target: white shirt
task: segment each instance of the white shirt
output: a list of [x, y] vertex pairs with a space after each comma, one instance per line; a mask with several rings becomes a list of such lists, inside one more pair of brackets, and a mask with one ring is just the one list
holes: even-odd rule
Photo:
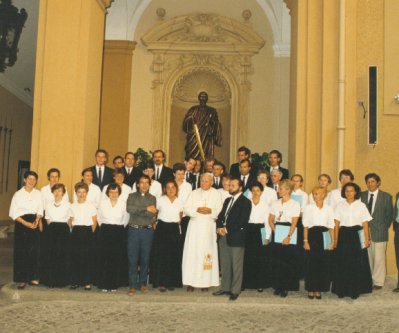
[[368, 191], [368, 197], [367, 204], [370, 200], [371, 194], [374, 194], [373, 199], [373, 201], [371, 213], [375, 212], [374, 211], [375, 205], [379, 191], [378, 187], [377, 190], [373, 192]]
[[14, 220], [19, 217], [28, 214], [32, 214], [43, 215], [43, 198], [41, 193], [39, 190], [33, 189], [29, 194], [25, 189], [25, 187], [23, 187], [15, 193], [12, 199], [9, 212], [9, 216]]
[[[46, 208], [48, 203], [54, 200], [54, 196], [52, 192], [51, 191], [50, 184], [47, 185], [41, 188], [41, 192], [43, 197], [43, 205], [44, 209]], [[65, 194], [64, 194], [62, 199], [66, 201], [69, 201], [69, 197], [68, 193], [67, 188], [65, 188], [66, 190]]]
[[71, 205], [69, 213], [70, 217], [74, 217], [74, 219], [72, 223], [73, 226], [91, 226], [93, 225], [93, 221], [92, 217], [96, 216], [97, 214], [97, 210], [93, 203], [86, 201], [85, 203], [81, 204], [77, 202], [76, 202]]
[[227, 198], [231, 197], [231, 193], [230, 195], [229, 191], [226, 191], [222, 188], [218, 189], [218, 191], [220, 191], [222, 195], [222, 200], [223, 204], [224, 202]]
[[[100, 187], [92, 183], [89, 186], [89, 190], [87, 194], [86, 201], [89, 202], [93, 203], [96, 208], [98, 208], [99, 203], [100, 204], [102, 193]], [[78, 201], [78, 198], [75, 191], [74, 193], [74, 203]]]
[[[118, 200], [121, 200], [125, 202], [126, 204], [129, 194], [131, 193], [132, 189], [131, 187], [125, 184], [122, 184], [121, 189], [122, 191], [119, 197], [118, 196]], [[101, 201], [109, 199], [109, 198], [106, 193], [108, 186], [107, 184], [103, 189], [101, 199]]]
[[107, 200], [102, 200], [98, 208], [98, 224], [124, 225], [125, 227], [128, 223], [130, 216], [126, 209], [126, 202], [119, 197], [115, 206], [113, 208], [111, 201], [107, 196]]
[[185, 178], [182, 183], [179, 187], [178, 195], [178, 199], [183, 202], [183, 205], [187, 199], [189, 195], [192, 191], [192, 187], [190, 183], [186, 182]]
[[249, 219], [249, 223], [258, 224], [264, 224], [264, 225], [266, 229], [266, 239], [269, 239], [271, 235], [271, 228], [268, 221], [269, 220], [270, 208], [266, 201], [260, 199], [258, 204], [256, 205], [254, 204], [252, 200], [251, 201], [252, 207], [251, 214]]
[[295, 217], [299, 217], [300, 216], [301, 208], [300, 204], [296, 201], [292, 199], [289, 200], [283, 204], [282, 202], [282, 198], [273, 202], [272, 203], [270, 213], [271, 214], [275, 216], [274, 222], [292, 223], [292, 219]]
[[[323, 201], [323, 205], [330, 205], [332, 208], [332, 206], [330, 202], [331, 191], [330, 193], [329, 191]], [[313, 194], [311, 193], [310, 193], [308, 198], [309, 200], [309, 204], [314, 204], [315, 202], [313, 198]]]
[[60, 203], [56, 204], [54, 199], [51, 201], [47, 203], [45, 210], [45, 218], [46, 220], [50, 220], [50, 224], [52, 222], [62, 222], [66, 223], [69, 221], [70, 215], [70, 210], [71, 204], [70, 202], [63, 199]]
[[279, 166], [273, 167], [271, 165], [269, 172], [270, 170], [270, 175], [272, 171], [275, 170], [279, 170]]
[[96, 165], [97, 178], [99, 175], [99, 170], [101, 167], [101, 177], [100, 182], [102, 182], [104, 175], [105, 170], [105, 166], [98, 167], [100, 166]]
[[157, 175], [160, 177], [162, 172], [163, 166], [163, 164], [159, 165], [161, 166], [156, 166], [155, 164], [155, 173], [154, 175], [155, 181], [156, 179], [158, 182], [159, 178], [157, 180]]
[[[272, 202], [278, 199], [277, 192], [273, 189], [267, 186], [265, 186], [260, 198], [261, 200], [266, 201], [266, 202], [270, 207]], [[247, 198], [251, 200], [252, 200], [252, 192], [250, 191], [249, 190]]]
[[340, 189], [335, 189], [330, 192], [330, 206], [335, 210], [338, 203], [342, 202], [347, 200], [344, 198], [342, 198], [341, 194], [342, 188], [338, 188]]
[[301, 212], [303, 212], [304, 207], [309, 204], [308, 196], [309, 195], [300, 189], [297, 190], [292, 192], [291, 196], [293, 195], [302, 196]]
[[334, 211], [332, 207], [327, 205], [323, 204], [323, 206], [320, 210], [315, 203], [307, 205], [304, 209], [303, 213], [302, 222], [303, 226], [306, 227], [311, 228], [315, 226], [321, 226], [326, 227], [330, 229], [334, 229], [335, 224], [334, 219]]
[[176, 197], [172, 204], [169, 198], [165, 195], [164, 195], [159, 198], [159, 199], [156, 204], [157, 208], [159, 211], [157, 216], [158, 220], [162, 220], [164, 222], [171, 223], [175, 223], [180, 221], [180, 214], [183, 210], [183, 206], [184, 206], [183, 202], [177, 198]]
[[[162, 194], [162, 186], [158, 181], [154, 180], [153, 181], [150, 186], [149, 193], [156, 197], [156, 199], [160, 198]], [[136, 183], [134, 183], [132, 188], [131, 193], [133, 193], [137, 192]]]
[[339, 221], [339, 225], [348, 227], [357, 226], [357, 225], [362, 226], [362, 222], [369, 222], [372, 218], [368, 210], [366, 205], [362, 202], [357, 200], [349, 205], [345, 199], [344, 201], [339, 202], [335, 209], [335, 219]]

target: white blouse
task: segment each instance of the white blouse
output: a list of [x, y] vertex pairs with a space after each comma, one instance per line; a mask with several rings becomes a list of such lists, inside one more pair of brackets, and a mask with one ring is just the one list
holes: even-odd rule
[[294, 190], [291, 194], [291, 198], [294, 194], [294, 196], [301, 196], [302, 198], [301, 208], [301, 212], [303, 212], [305, 206], [308, 205], [309, 201], [308, 198], [308, 194], [303, 191], [300, 189], [296, 190], [296, 191]]
[[350, 206], [346, 200], [345, 200], [338, 203], [335, 209], [335, 219], [339, 221], [339, 225], [347, 227], [358, 226], [356, 225], [362, 226], [362, 223], [367, 221], [368, 222], [372, 220], [372, 218], [368, 210], [366, 205], [362, 202], [357, 200], [353, 202]]
[[101, 227], [101, 224], [122, 225], [127, 226], [130, 216], [126, 209], [126, 202], [119, 197], [115, 206], [113, 208], [111, 202], [109, 198], [101, 201], [98, 210], [98, 223]]
[[[329, 205], [331, 206], [330, 200], [331, 192], [328, 192], [326, 196], [323, 201], [323, 205]], [[310, 192], [309, 199], [309, 204], [314, 204], [315, 202], [313, 198], [313, 194], [311, 193]]]
[[[272, 202], [278, 199], [277, 192], [273, 189], [267, 186], [265, 186], [263, 191], [261, 195], [260, 199], [266, 201], [266, 203], [270, 206]], [[252, 193], [253, 192], [249, 191], [247, 198], [251, 200], [252, 198]]]
[[9, 212], [9, 216], [14, 220], [21, 216], [28, 214], [32, 214], [43, 215], [43, 198], [41, 193], [39, 190], [33, 189], [30, 193], [25, 190], [25, 187], [23, 187], [15, 193], [12, 199]]
[[[227, 198], [231, 197], [231, 193], [230, 195], [229, 191], [226, 191], [222, 188], [218, 189], [218, 191], [220, 191], [222, 195], [222, 200], [223, 204], [224, 202]], [[249, 196], [248, 197], [249, 199]]]
[[185, 180], [183, 180], [183, 182], [179, 187], [178, 195], [178, 199], [183, 202], [183, 205], [187, 199], [189, 195], [192, 191], [192, 185]]
[[172, 204], [169, 198], [165, 195], [162, 195], [157, 201], [156, 205], [158, 210], [159, 210], [158, 215], [158, 220], [163, 220], [161, 221], [171, 223], [175, 222], [175, 223], [180, 221], [180, 214], [183, 210], [183, 206], [184, 206], [183, 202], [177, 198], [176, 197]]
[[70, 210], [71, 204], [70, 202], [63, 199], [59, 204], [55, 204], [55, 200], [53, 200], [47, 203], [47, 205], [45, 209], [45, 218], [46, 220], [50, 220], [50, 224], [52, 222], [62, 222], [66, 223], [69, 221], [70, 215]]
[[342, 188], [338, 188], [340, 189], [335, 189], [330, 192], [330, 206], [335, 210], [339, 202], [346, 201], [346, 199], [344, 198], [342, 198], [341, 194]]
[[271, 214], [275, 216], [274, 223], [278, 222], [287, 223], [292, 223], [292, 219], [295, 217], [299, 217], [301, 212], [301, 208], [300, 204], [296, 201], [292, 199], [289, 200], [283, 204], [282, 202], [282, 198], [273, 202], [272, 203], [270, 213]]
[[[44, 209], [46, 208], [48, 203], [54, 200], [54, 196], [52, 192], [51, 191], [50, 184], [47, 185], [41, 188], [41, 192], [43, 197], [43, 205]], [[62, 199], [66, 201], [69, 201], [69, 197], [68, 193], [67, 188], [65, 188], [66, 190], [65, 194], [63, 195]]]
[[[89, 190], [87, 194], [86, 201], [89, 202], [93, 203], [96, 208], [98, 208], [99, 205], [101, 200], [102, 193], [100, 187], [92, 183], [89, 186]], [[75, 191], [74, 193], [74, 202], [75, 204], [78, 200], [76, 193]]]
[[306, 227], [311, 228], [315, 226], [321, 226], [326, 227], [330, 229], [334, 229], [335, 224], [334, 219], [334, 211], [332, 207], [327, 205], [323, 204], [323, 206], [320, 210], [315, 203], [308, 205], [304, 208], [302, 222], [303, 226]]
[[258, 204], [256, 205], [254, 204], [252, 200], [251, 201], [252, 207], [250, 216], [249, 221], [249, 223], [254, 224], [264, 224], [264, 225], [266, 229], [266, 239], [269, 239], [271, 235], [271, 228], [268, 222], [269, 218], [270, 210], [270, 208], [266, 201], [260, 199]]
[[[162, 194], [162, 186], [158, 181], [154, 180], [151, 184], [150, 186], [149, 193], [156, 197], [156, 199], [160, 198]], [[133, 193], [137, 192], [136, 183], [134, 183], [132, 188], [131, 193]]]
[[[122, 191], [119, 197], [118, 196], [118, 201], [121, 200], [125, 202], [126, 204], [129, 195], [132, 191], [132, 188], [129, 186], [123, 183], [121, 189]], [[103, 189], [102, 194], [101, 201], [105, 200], [109, 200], [109, 198], [106, 193], [108, 186], [107, 184]]]
[[97, 210], [93, 203], [86, 201], [85, 203], [81, 204], [77, 202], [73, 203], [70, 208], [70, 217], [74, 217], [74, 219], [72, 223], [73, 226], [91, 226], [93, 225], [93, 221], [92, 217], [96, 216], [97, 214]]

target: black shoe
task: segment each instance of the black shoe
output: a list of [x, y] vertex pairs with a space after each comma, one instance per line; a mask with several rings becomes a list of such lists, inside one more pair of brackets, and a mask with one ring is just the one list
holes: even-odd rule
[[77, 289], [77, 285], [73, 285], [75, 286], [71, 286], [70, 289], [71, 290], [76, 290]]
[[158, 291], [162, 292], [166, 292], [166, 288], [164, 287], [158, 289], [160, 290]]
[[237, 294], [231, 294], [229, 300], [233, 301], [237, 300], [237, 299], [239, 295]]
[[214, 296], [229, 295], [231, 295], [231, 292], [227, 291], [220, 290], [218, 291], [213, 293]]
[[23, 290], [25, 288], [26, 284], [26, 283], [22, 285], [18, 285], [18, 290]]
[[308, 298], [310, 299], [314, 299], [315, 295], [309, 295], [308, 293]]
[[85, 287], [84, 290], [86, 291], [90, 291], [91, 290], [91, 286], [89, 287]]
[[315, 295], [316, 299], [321, 300], [322, 298], [321, 294], [320, 296]]
[[281, 294], [281, 292], [277, 290], [275, 290], [274, 292], [274, 296], [275, 295], [277, 296]]
[[287, 291], [283, 291], [282, 293], [281, 291], [281, 297], [284, 298], [288, 295], [288, 292]]
[[260, 287], [257, 291], [260, 293], [264, 292], [263, 291], [262, 287], [261, 289]]
[[36, 284], [32, 282], [28, 282], [29, 285], [32, 286], [39, 286], [39, 283]]
[[174, 291], [174, 287], [168, 287], [167, 290], [170, 291]]

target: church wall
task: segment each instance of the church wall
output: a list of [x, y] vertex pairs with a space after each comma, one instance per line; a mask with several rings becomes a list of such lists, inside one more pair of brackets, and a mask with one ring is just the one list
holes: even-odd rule
[[[382, 178], [381, 190], [388, 192], [393, 196], [399, 191], [397, 166], [399, 162], [399, 156], [397, 152], [399, 138], [398, 134], [399, 122], [399, 117], [395, 115], [387, 115], [383, 113], [388, 105], [384, 105], [384, 91], [393, 87], [393, 85], [397, 86], [395, 82], [385, 82], [388, 86], [384, 86], [384, 73], [395, 70], [398, 77], [399, 71], [390, 67], [385, 67], [384, 58], [384, 30], [397, 33], [397, 27], [396, 20], [385, 20], [385, 25], [389, 22], [396, 23], [384, 27], [384, 0], [377, 0], [371, 1], [357, 0], [357, 100], [364, 102], [365, 108], [369, 111], [368, 98], [368, 66], [378, 66], [378, 145], [368, 145], [368, 113], [365, 120], [363, 116], [363, 108], [358, 108], [356, 118], [356, 182], [361, 186], [362, 190], [367, 190], [364, 179], [365, 175], [370, 172], [375, 172]], [[397, 274], [394, 251], [393, 238], [394, 234], [391, 227], [387, 252], [388, 260], [388, 274]], [[385, 15], [396, 15], [399, 10], [399, 3], [396, 2], [396, 10], [385, 11]], [[391, 7], [395, 2], [390, 2]]]
[[[140, 147], [149, 150], [151, 143], [151, 121], [153, 92], [151, 86], [153, 75], [150, 70], [153, 58], [152, 54], [146, 50], [140, 39], [143, 35], [155, 25], [157, 17], [156, 10], [161, 7], [166, 10], [165, 20], [181, 15], [198, 12], [214, 13], [235, 19], [243, 23], [242, 12], [246, 9], [251, 10], [252, 14], [250, 21], [254, 30], [267, 42], [259, 54], [253, 57], [254, 74], [252, 78], [252, 87], [250, 103], [250, 131], [247, 144], [253, 152], [260, 152], [269, 151], [274, 148], [281, 149], [283, 153], [288, 154], [288, 131], [283, 132], [279, 130], [279, 144], [275, 147], [273, 126], [275, 122], [276, 106], [286, 109], [285, 114], [288, 114], [288, 99], [279, 103], [274, 103], [274, 96], [279, 95], [283, 100], [288, 94], [289, 89], [287, 81], [289, 74], [289, 65], [281, 66], [279, 70], [282, 79], [276, 89], [275, 76], [275, 66], [276, 60], [272, 51], [273, 39], [272, 29], [264, 12], [255, 0], [247, 1], [236, 1], [232, 2], [227, 0], [217, 1], [206, 0], [201, 2], [190, 0], [184, 2], [153, 0], [143, 14], [137, 26], [134, 40], [137, 44], [133, 57], [129, 139], [129, 150], [135, 150]], [[288, 128], [288, 118], [280, 119], [280, 126], [284, 129]], [[281, 63], [288, 64], [290, 58], [284, 58]], [[230, 148], [225, 145], [224, 148], [227, 152]]]
[[[5, 117], [7, 116], [8, 121], [7, 122], [10, 126], [10, 120], [12, 116], [12, 131], [11, 148], [9, 170], [9, 175], [8, 192], [5, 192], [5, 184], [3, 184], [3, 191], [0, 195], [0, 220], [10, 220], [9, 211], [10, 203], [13, 195], [17, 189], [18, 181], [18, 160], [30, 161], [33, 111], [31, 106], [29, 106], [10, 92], [1, 86], [0, 87], [0, 95], [1, 107], [0, 118], [1, 120], [0, 125], [5, 126]], [[2, 131], [0, 145], [0, 163], [2, 163], [4, 142], [4, 131]], [[5, 164], [4, 168], [7, 169], [7, 158], [9, 143], [9, 133], [7, 133], [6, 154]], [[6, 180], [6, 172], [4, 172], [4, 183]]]

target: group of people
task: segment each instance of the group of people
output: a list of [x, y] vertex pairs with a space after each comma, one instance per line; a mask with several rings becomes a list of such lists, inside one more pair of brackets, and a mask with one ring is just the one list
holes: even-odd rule
[[[105, 292], [129, 285], [128, 295], [133, 296], [137, 291], [148, 292], [147, 281], [162, 292], [186, 286], [189, 293], [198, 288], [205, 292], [221, 283], [221, 289], [212, 294], [216, 296], [227, 295], [235, 301], [244, 289], [255, 289], [260, 292], [272, 286], [275, 295], [286, 297], [289, 291], [299, 291], [299, 281], [304, 277], [309, 299], [321, 299], [321, 292], [331, 291], [341, 297], [357, 298], [361, 294], [379, 290], [384, 286], [386, 273], [386, 248], [389, 227], [394, 219], [394, 230], [399, 220], [397, 205], [394, 212], [391, 195], [380, 190], [381, 178], [372, 172], [365, 177], [367, 191], [361, 192], [350, 170], [342, 170], [340, 174], [341, 188], [330, 191], [331, 178], [325, 173], [318, 177], [318, 184], [308, 196], [302, 189], [303, 177], [297, 173], [289, 179], [289, 171], [280, 166], [282, 155], [276, 149], [269, 153], [270, 169], [258, 170], [250, 161], [250, 150], [242, 146], [238, 151], [238, 163], [231, 165], [229, 174], [223, 164], [210, 157], [205, 160], [203, 174], [201, 161], [187, 157], [183, 163], [176, 163], [171, 170], [164, 164], [165, 156], [161, 149], [153, 152], [153, 164], [148, 163], [142, 171], [137, 168], [134, 153], [128, 152], [124, 157], [118, 156], [113, 159], [114, 169], [107, 167], [107, 152], [100, 149], [95, 154], [96, 165], [82, 171], [82, 179], [73, 190], [73, 204], [70, 203], [67, 188], [59, 182], [60, 170], [53, 168], [48, 171], [49, 184], [39, 191], [35, 189], [38, 176], [34, 171], [27, 171], [24, 176], [25, 185], [13, 197], [10, 209], [10, 217], [15, 220], [14, 281], [19, 283], [18, 288], [23, 290], [27, 283], [34, 286], [40, 283], [51, 287], [90, 288], [96, 286]], [[399, 251], [399, 235], [394, 240]]]

